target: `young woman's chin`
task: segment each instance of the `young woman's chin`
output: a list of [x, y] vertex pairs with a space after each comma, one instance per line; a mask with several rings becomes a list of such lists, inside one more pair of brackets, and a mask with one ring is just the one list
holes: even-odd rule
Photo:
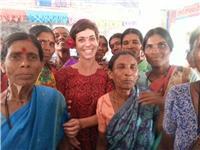
[[87, 60], [95, 59], [95, 53], [90, 53], [92, 54], [83, 54], [82, 57], [83, 58]]

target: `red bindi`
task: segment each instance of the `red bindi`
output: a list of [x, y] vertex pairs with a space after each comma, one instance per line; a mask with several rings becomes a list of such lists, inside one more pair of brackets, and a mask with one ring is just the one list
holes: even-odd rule
[[26, 53], [27, 49], [23, 47], [22, 49], [21, 49], [23, 53]]

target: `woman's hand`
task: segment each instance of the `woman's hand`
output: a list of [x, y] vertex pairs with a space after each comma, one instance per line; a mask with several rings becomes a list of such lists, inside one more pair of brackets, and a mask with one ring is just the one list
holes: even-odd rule
[[76, 137], [72, 138], [68, 138], [69, 140], [69, 144], [70, 142], [71, 146], [79, 150], [81, 150], [80, 145], [80, 143]]
[[161, 106], [164, 105], [164, 97], [159, 93], [154, 92], [150, 91], [144, 91], [146, 92], [141, 92], [139, 97], [139, 101], [140, 103], [145, 105], [148, 104], [153, 104]]
[[74, 138], [78, 133], [81, 128], [81, 125], [79, 119], [71, 119], [67, 122], [63, 124], [65, 125], [62, 126], [64, 126], [64, 130], [68, 137], [70, 138]]

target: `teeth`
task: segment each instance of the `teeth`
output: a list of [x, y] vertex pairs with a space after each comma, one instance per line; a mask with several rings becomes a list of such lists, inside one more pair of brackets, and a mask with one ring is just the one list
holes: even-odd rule
[[91, 50], [85, 50], [86, 53], [91, 53], [93, 51]]

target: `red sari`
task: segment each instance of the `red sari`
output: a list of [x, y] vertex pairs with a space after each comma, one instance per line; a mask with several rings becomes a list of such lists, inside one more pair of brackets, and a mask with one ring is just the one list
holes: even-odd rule
[[[97, 101], [99, 97], [103, 95], [112, 89], [112, 84], [108, 77], [106, 72], [102, 69], [97, 69], [96, 73], [92, 74], [93, 75], [86, 76], [79, 74], [78, 69], [73, 68], [70, 66], [66, 68], [63, 68], [57, 72], [56, 77], [57, 89], [61, 91], [65, 97], [67, 103], [67, 99], [72, 101], [71, 108], [69, 111], [71, 114], [71, 118], [82, 118], [91, 116], [96, 114]], [[81, 144], [81, 150], [92, 150], [96, 149], [97, 136], [98, 130], [97, 131], [97, 126], [89, 128], [83, 129], [79, 132], [79, 133], [77, 137]]]

